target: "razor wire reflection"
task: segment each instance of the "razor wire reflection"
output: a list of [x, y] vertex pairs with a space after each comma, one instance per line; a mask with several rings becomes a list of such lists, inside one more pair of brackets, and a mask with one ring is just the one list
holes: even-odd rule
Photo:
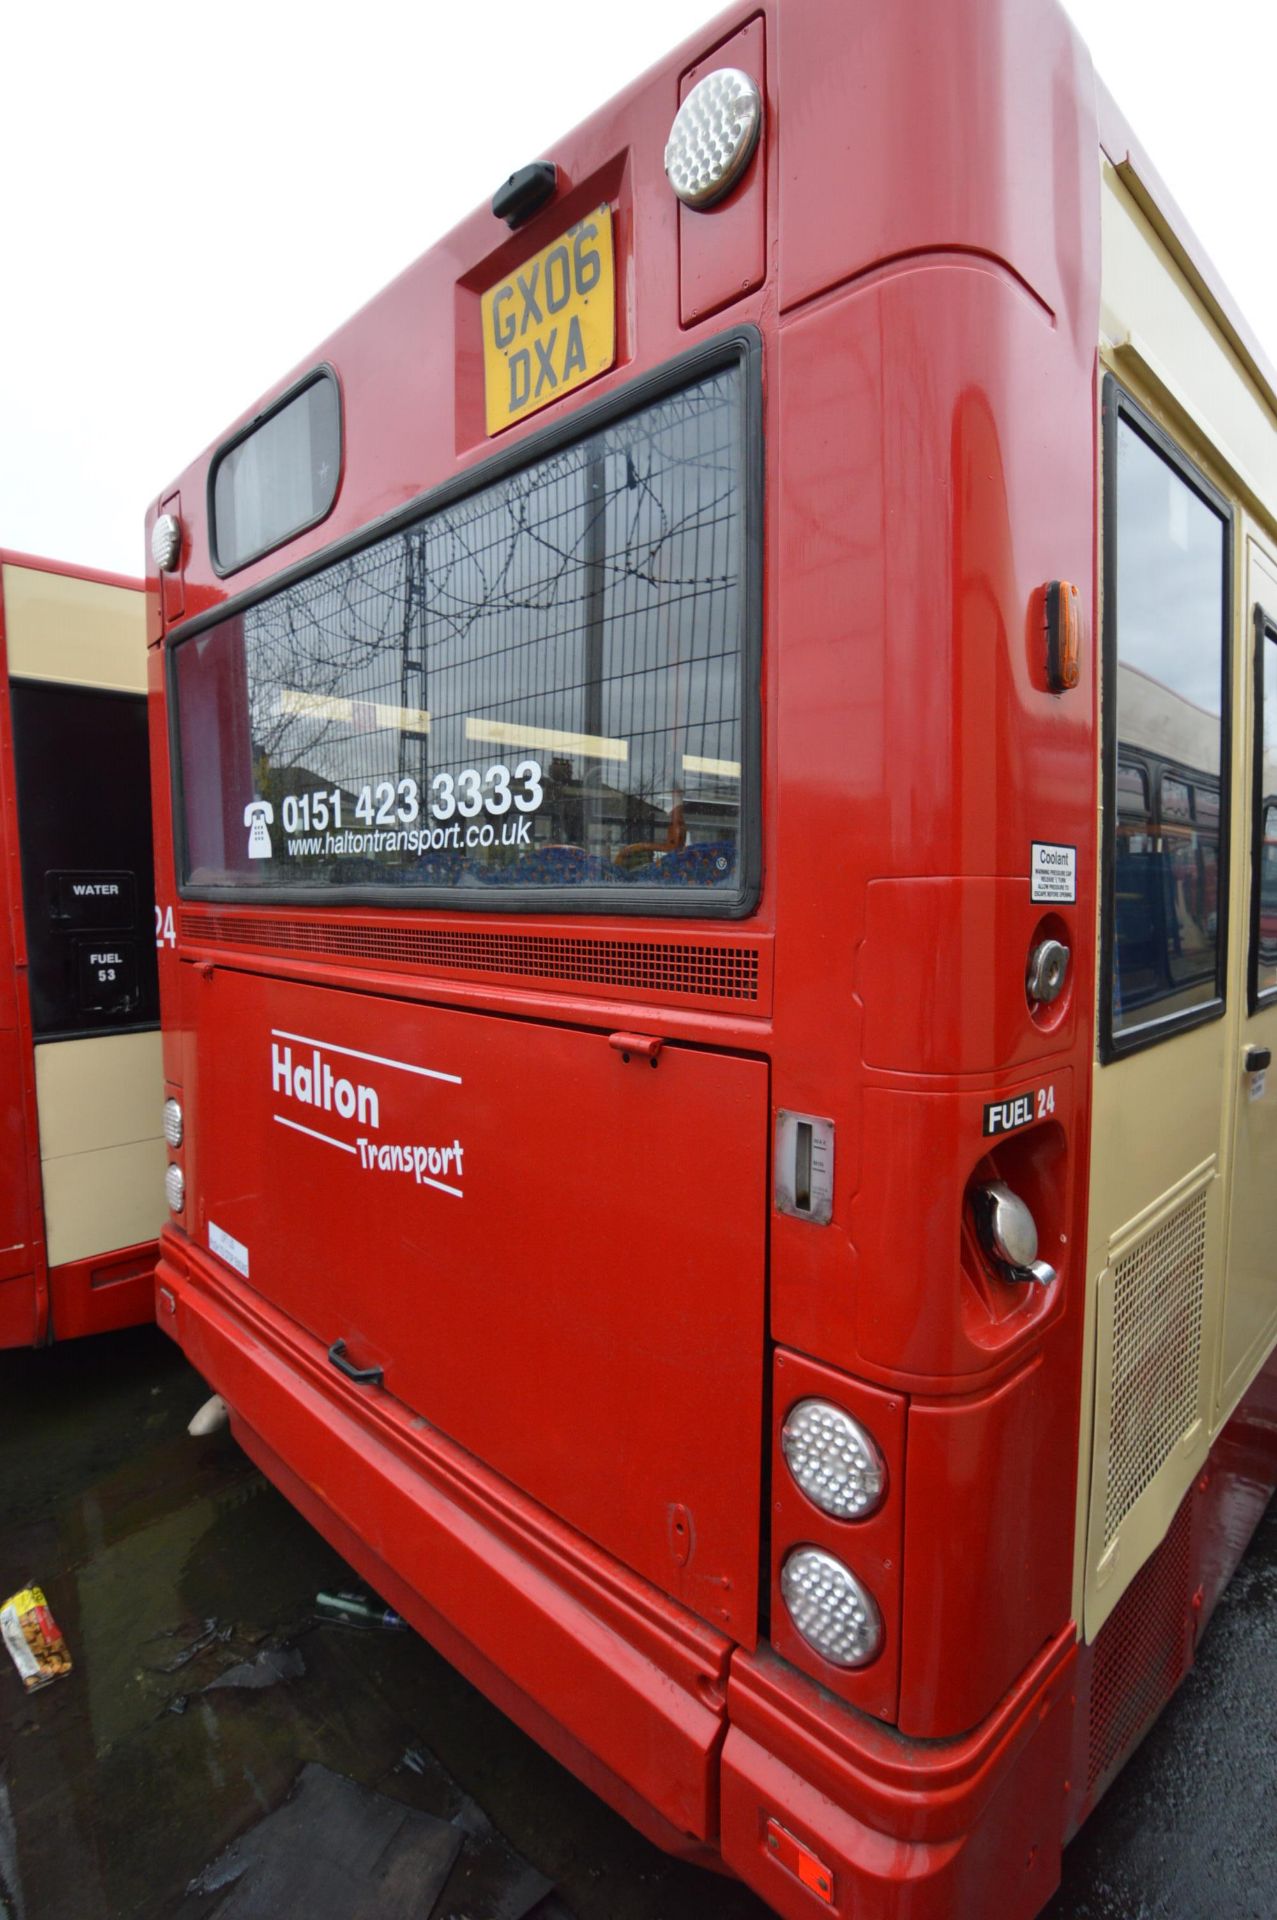
[[254, 792], [275, 802], [311, 784], [355, 798], [369, 780], [410, 778], [424, 796], [440, 776], [535, 755], [547, 799], [534, 822], [536, 844], [575, 849], [598, 879], [630, 878], [694, 844], [726, 845], [730, 856], [705, 871], [710, 885], [734, 875], [740, 804], [743, 583], [741, 372], [730, 367], [290, 586], [241, 616]]

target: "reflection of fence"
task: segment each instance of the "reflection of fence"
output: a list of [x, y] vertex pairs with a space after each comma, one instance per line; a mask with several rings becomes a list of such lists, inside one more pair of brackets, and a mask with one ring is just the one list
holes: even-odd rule
[[[275, 594], [242, 617], [255, 751], [288, 786], [291, 767], [321, 770], [325, 784], [356, 787], [367, 778], [411, 775], [425, 791], [433, 773], [475, 765], [476, 743], [501, 746], [497, 760], [534, 751], [545, 765], [554, 752], [566, 757], [557, 787], [571, 802], [551, 833], [602, 853], [611, 837], [633, 840], [645, 835], [660, 799], [684, 787], [687, 756], [718, 766], [739, 764], [742, 468], [738, 371], [729, 368], [538, 462]], [[605, 786], [628, 801], [629, 819], [605, 824]]]
[[1220, 835], [1220, 779], [1124, 742], [1118, 746], [1114, 880], [1115, 912], [1115, 995], [1118, 1008], [1126, 1012], [1213, 982], [1217, 965]]
[[1277, 795], [1265, 794], [1262, 804], [1262, 835], [1259, 877], [1258, 954], [1261, 964], [1270, 968], [1277, 965]]

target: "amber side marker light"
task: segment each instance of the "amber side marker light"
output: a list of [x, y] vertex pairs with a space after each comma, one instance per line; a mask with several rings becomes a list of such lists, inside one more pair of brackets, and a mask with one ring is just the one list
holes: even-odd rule
[[828, 1905], [832, 1905], [834, 1898], [834, 1881], [832, 1872], [813, 1852], [773, 1818], [768, 1820], [766, 1831], [767, 1848], [780, 1864], [796, 1875], [802, 1884]]
[[1066, 581], [1051, 581], [1045, 589], [1046, 666], [1048, 687], [1055, 692], [1071, 690], [1079, 684], [1082, 635], [1082, 615], [1080, 594], [1076, 586]]

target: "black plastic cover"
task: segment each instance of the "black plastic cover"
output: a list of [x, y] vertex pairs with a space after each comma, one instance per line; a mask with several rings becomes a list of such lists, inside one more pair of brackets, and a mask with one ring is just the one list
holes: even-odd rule
[[505, 221], [512, 230], [525, 223], [553, 197], [557, 187], [557, 169], [553, 163], [537, 162], [524, 167], [511, 175], [493, 197], [492, 210], [494, 216]]

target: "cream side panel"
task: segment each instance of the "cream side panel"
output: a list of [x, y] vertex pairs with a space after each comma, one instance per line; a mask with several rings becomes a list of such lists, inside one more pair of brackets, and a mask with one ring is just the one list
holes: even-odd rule
[[[1241, 618], [1244, 664], [1236, 703], [1238, 739], [1235, 761], [1238, 801], [1234, 808], [1235, 994], [1243, 1016], [1233, 1073], [1234, 1143], [1228, 1264], [1214, 1424], [1219, 1432], [1277, 1340], [1277, 1075], [1271, 1068], [1253, 1081], [1244, 1068], [1249, 1047], [1268, 1047], [1277, 1058], [1277, 1003], [1262, 1004], [1253, 1014], [1248, 1012], [1250, 912], [1253, 878], [1251, 806], [1254, 730], [1263, 720], [1255, 712], [1253, 663], [1255, 604], [1277, 615], [1277, 556], [1249, 526], [1242, 529], [1246, 563]], [[1277, 788], [1277, 779], [1269, 769], [1263, 783], [1266, 794]]]
[[1234, 474], [1271, 525], [1277, 526], [1277, 419], [1240, 361], [1212, 327], [1205, 308], [1183, 279], [1169, 252], [1111, 165], [1104, 163], [1101, 202], [1102, 251], [1101, 332], [1120, 378], [1140, 383], [1186, 416]]
[[40, 1044], [35, 1051], [41, 1158], [50, 1265], [57, 1265], [156, 1238], [165, 1215], [163, 1187], [166, 1154], [159, 1126], [164, 1087], [159, 1033], [100, 1036]]
[[144, 597], [141, 591], [5, 563], [2, 573], [10, 675], [140, 693], [146, 692], [146, 649]]
[[[1093, 1400], [1086, 1417], [1093, 1441], [1089, 1469], [1080, 1479], [1090, 1495], [1081, 1514], [1081, 1615], [1090, 1641], [1150, 1552], [1157, 1545], [1209, 1450], [1227, 1225], [1222, 1099], [1225, 1062], [1232, 1059], [1235, 1018], [1231, 1011], [1223, 1018], [1096, 1070], [1093, 1095], [1087, 1312]], [[1164, 1408], [1164, 1416], [1149, 1420], [1150, 1397]]]
[[[1244, 1005], [1237, 965], [1246, 943], [1241, 825], [1249, 788], [1240, 698], [1233, 725], [1230, 965], [1224, 1017], [1095, 1070], [1088, 1228], [1086, 1324], [1074, 1592], [1075, 1613], [1090, 1641], [1164, 1533], [1211, 1445], [1221, 1358], [1233, 1148], [1233, 1079]], [[1216, 334], [1206, 310], [1113, 168], [1103, 165], [1101, 361], [1235, 503], [1243, 496], [1264, 521], [1277, 516], [1277, 420], [1243, 365]], [[1249, 670], [1249, 619], [1243, 575], [1244, 541], [1238, 512], [1232, 554], [1233, 628], [1229, 644], [1235, 687]]]

